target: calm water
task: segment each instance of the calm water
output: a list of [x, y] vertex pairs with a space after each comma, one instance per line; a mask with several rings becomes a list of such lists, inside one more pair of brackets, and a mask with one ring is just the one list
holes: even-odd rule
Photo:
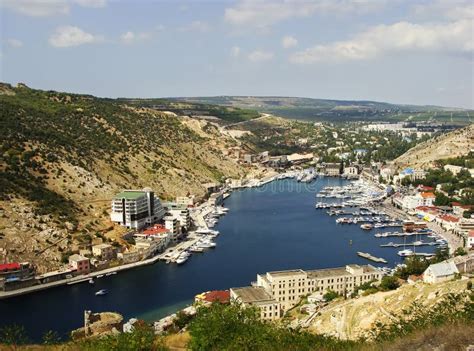
[[[234, 192], [224, 205], [230, 209], [229, 214], [222, 218], [216, 228], [222, 233], [216, 240], [218, 247], [203, 254], [195, 254], [182, 266], [161, 263], [124, 272], [97, 280], [93, 287], [87, 283], [56, 288], [26, 296], [0, 301], [0, 326], [15, 323], [25, 326], [30, 336], [37, 340], [47, 330], [56, 330], [64, 335], [83, 324], [83, 310], [121, 312], [126, 318], [135, 317], [153, 320], [173, 312], [191, 302], [196, 294], [204, 291], [249, 285], [256, 278], [256, 274], [274, 270], [300, 268], [309, 269], [340, 266], [351, 263], [371, 263], [357, 256], [356, 251], [365, 251], [388, 260], [390, 267], [401, 260], [396, 254], [399, 249], [378, 247], [382, 243], [404, 241], [399, 238], [374, 238], [375, 229], [368, 232], [360, 229], [358, 225], [335, 225], [335, 218], [327, 215], [325, 210], [315, 210], [315, 193], [324, 186], [345, 184], [345, 180], [334, 178], [319, 179], [310, 186], [290, 180], [274, 182], [258, 189], [248, 189]], [[98, 289], [109, 289], [109, 295], [99, 297], [93, 295]], [[422, 248], [424, 252], [432, 251], [432, 248]]]

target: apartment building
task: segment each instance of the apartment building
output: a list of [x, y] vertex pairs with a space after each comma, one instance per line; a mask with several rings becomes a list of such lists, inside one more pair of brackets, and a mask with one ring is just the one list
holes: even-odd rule
[[92, 246], [92, 254], [99, 259], [103, 261], [106, 261], [114, 259], [116, 255], [116, 251], [112, 245], [103, 243], [104, 244], [100, 244]]
[[159, 198], [154, 195], [154, 192], [149, 189], [145, 189], [141, 191], [133, 190], [126, 190], [116, 195], [112, 201], [112, 205], [111, 220], [125, 227], [139, 230], [144, 227], [155, 223], [163, 218], [165, 212]]
[[[355, 287], [370, 281], [380, 281], [383, 275], [381, 271], [370, 265], [358, 265], [354, 264], [343, 267], [303, 271], [302, 269], [269, 272], [257, 275], [257, 281], [250, 291], [254, 292], [256, 288], [261, 288], [267, 293], [265, 300], [262, 295], [258, 295], [260, 299], [254, 301], [266, 301], [259, 304], [253, 304], [259, 307], [266, 307], [266, 309], [261, 309], [261, 313], [267, 313], [263, 319], [275, 318], [274, 314], [275, 308], [271, 310], [273, 312], [271, 316], [267, 315], [270, 311], [268, 306], [275, 303], [279, 305], [280, 316], [286, 311], [298, 304], [301, 300], [301, 298], [309, 294], [322, 296], [330, 290], [344, 296], [350, 295], [354, 291]], [[243, 290], [244, 292], [240, 295], [236, 293], [233, 295], [240, 296], [243, 294], [251, 301], [250, 296], [244, 293], [248, 290]]]
[[270, 321], [279, 319], [281, 315], [280, 304], [267, 292], [265, 288], [258, 286], [247, 286], [249, 287], [233, 288], [230, 289], [230, 295], [231, 301], [236, 301], [242, 304], [243, 307], [248, 307], [252, 306], [257, 307], [260, 311], [260, 318], [266, 321]]

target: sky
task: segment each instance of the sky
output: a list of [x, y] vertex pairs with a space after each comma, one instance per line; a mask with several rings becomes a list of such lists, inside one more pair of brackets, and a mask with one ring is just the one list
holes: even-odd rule
[[427, 104], [456, 107], [474, 108], [474, 0], [405, 0], [305, 0], [169, 1], [143, 0], [0, 0], [0, 81], [14, 84], [22, 82], [33, 88], [91, 94], [106, 97], [152, 97], [229, 95], [288, 96], [356, 100], [370, 100], [409, 104]]

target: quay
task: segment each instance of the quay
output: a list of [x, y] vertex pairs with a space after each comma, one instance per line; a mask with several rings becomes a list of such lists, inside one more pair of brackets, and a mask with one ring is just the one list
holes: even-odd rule
[[380, 263], [389, 263], [384, 258], [380, 258], [372, 255], [371, 254], [358, 251], [357, 253], [358, 255], [359, 256], [372, 261]]

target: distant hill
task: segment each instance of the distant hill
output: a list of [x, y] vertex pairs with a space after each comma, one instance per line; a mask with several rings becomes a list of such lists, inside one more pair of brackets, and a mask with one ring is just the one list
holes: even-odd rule
[[397, 168], [413, 167], [418, 168], [428, 168], [434, 166], [435, 161], [460, 156], [467, 155], [470, 151], [474, 149], [474, 123], [468, 126], [433, 138], [414, 147], [401, 156], [394, 160], [393, 163]]
[[215, 97], [187, 97], [171, 98], [171, 100], [207, 104], [214, 104], [255, 110], [287, 118], [316, 121], [434, 121], [457, 124], [469, 124], [474, 115], [474, 111], [455, 108], [449, 108], [437, 106], [425, 106], [392, 104], [383, 102], [367, 101], [334, 100], [291, 97], [284, 97], [226, 96], [217, 96]]

